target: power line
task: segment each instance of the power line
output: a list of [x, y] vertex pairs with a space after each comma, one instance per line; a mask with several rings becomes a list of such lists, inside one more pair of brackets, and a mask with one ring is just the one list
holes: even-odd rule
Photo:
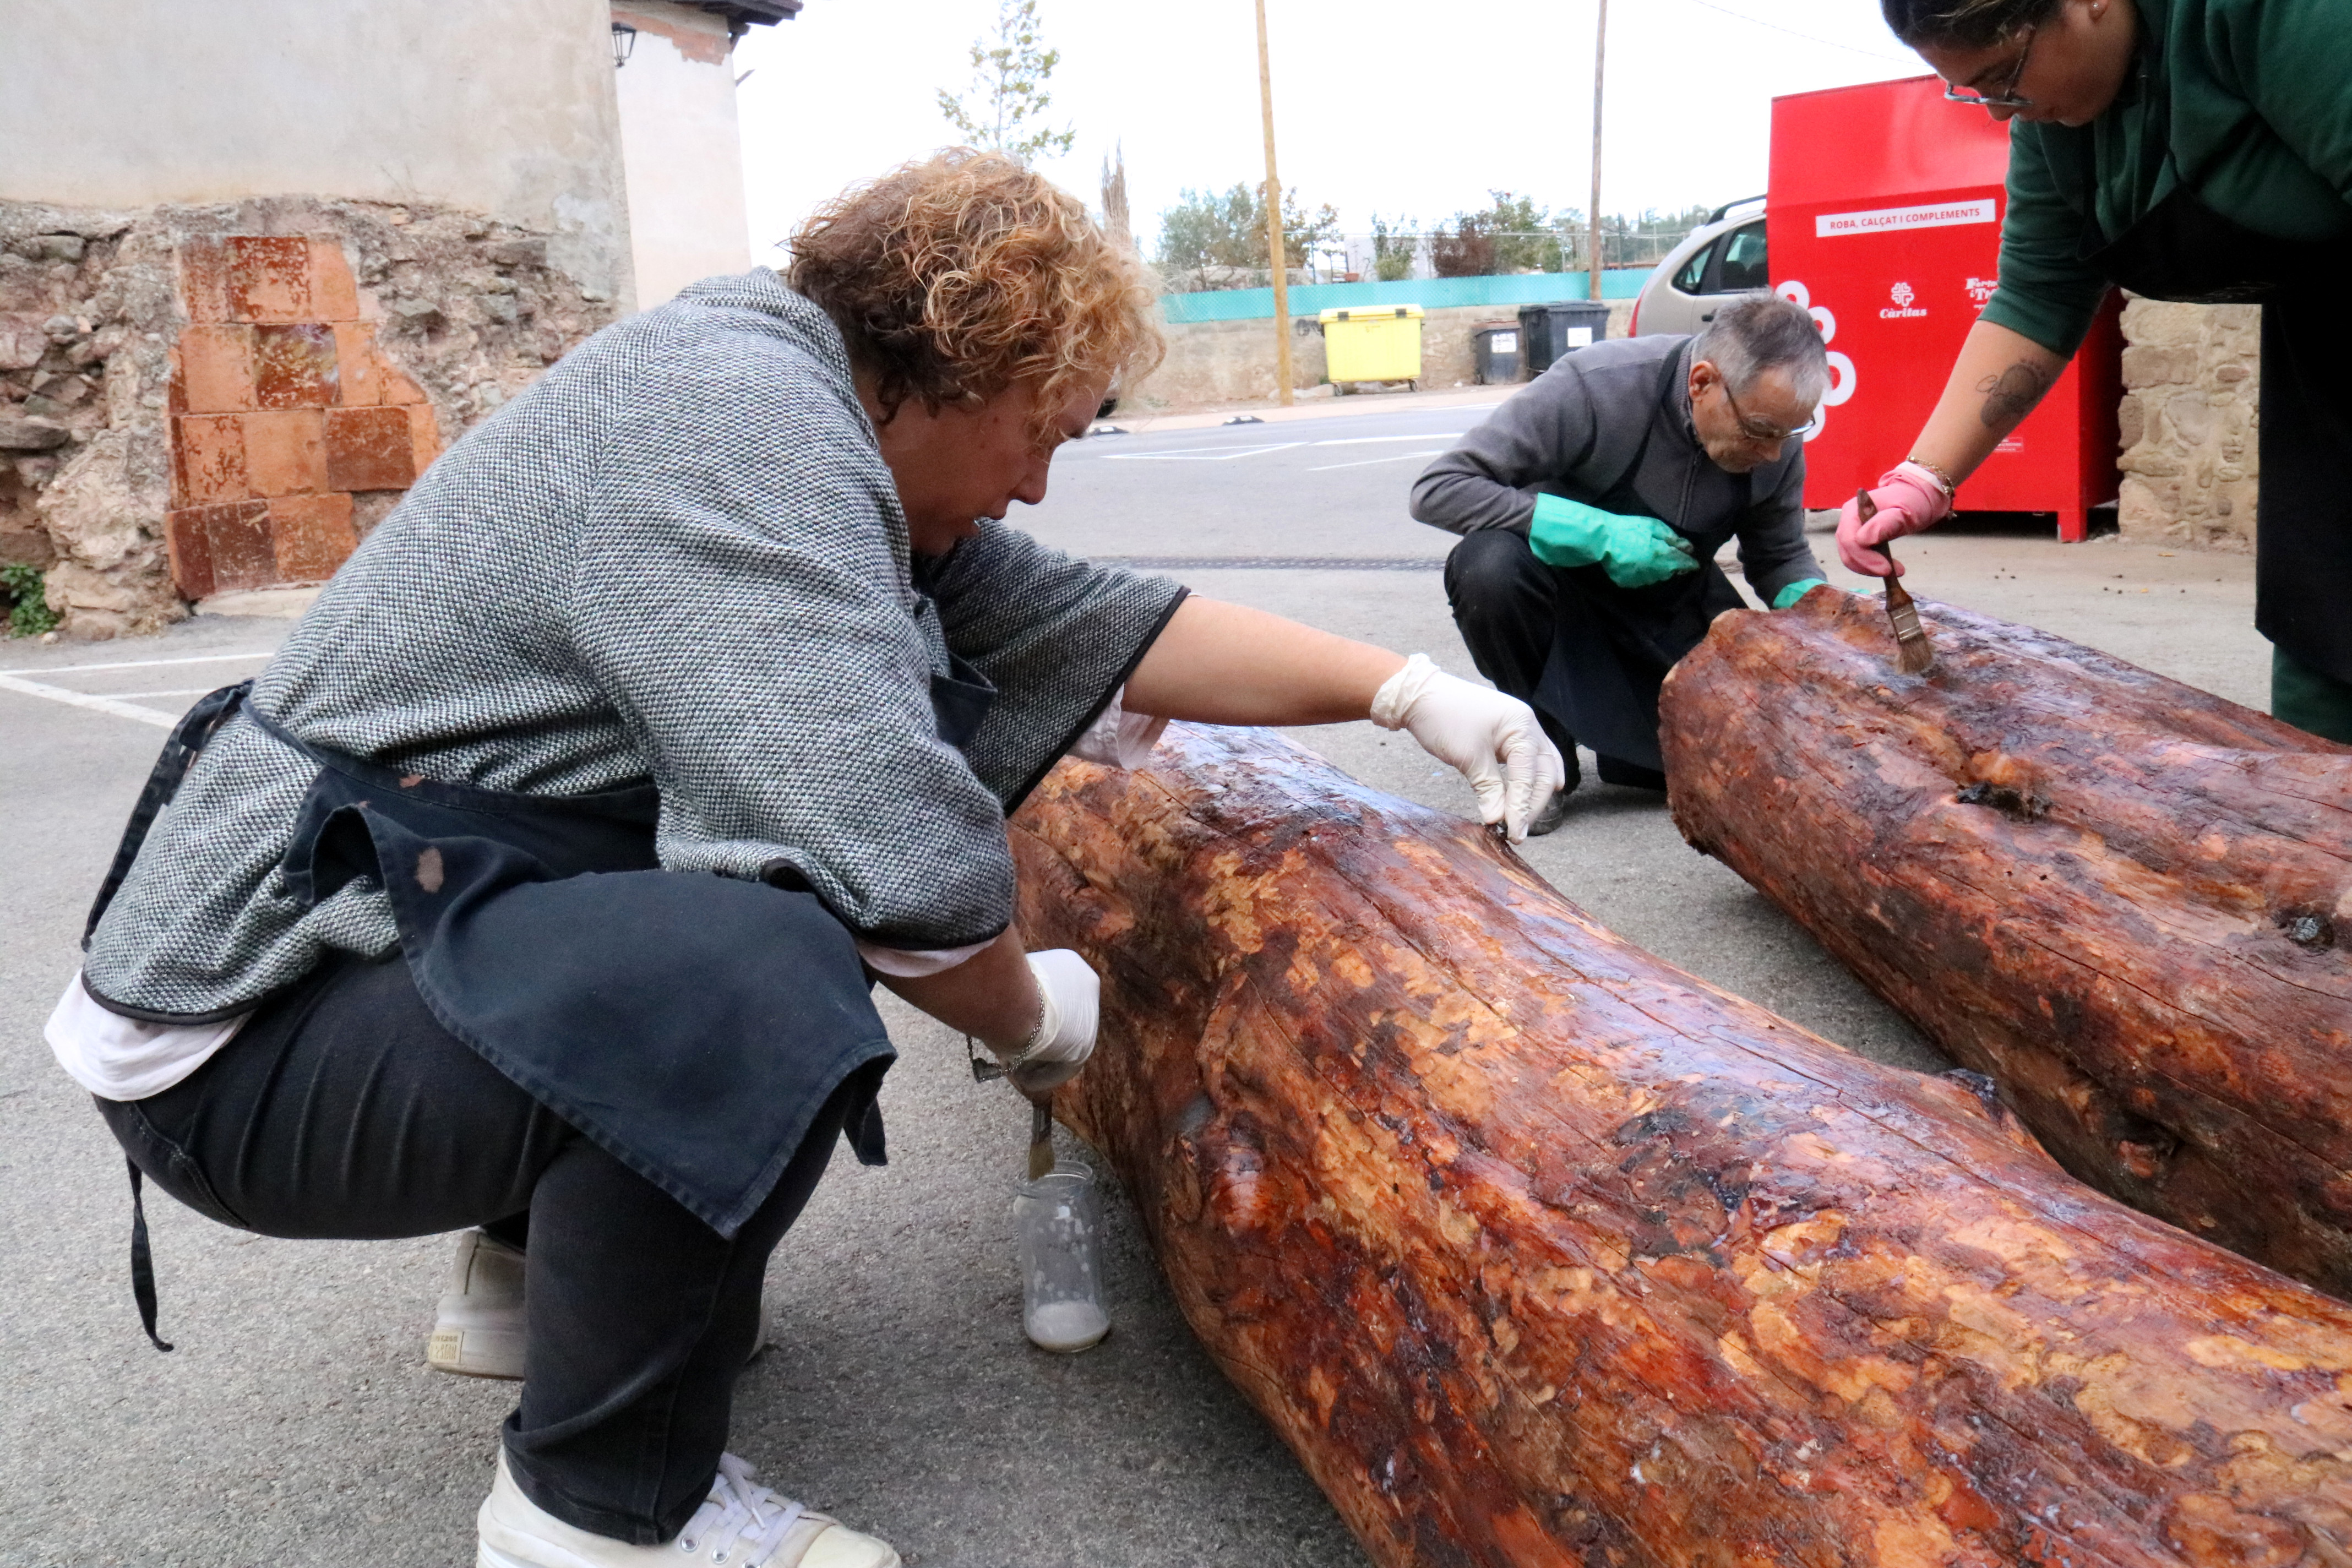
[[1819, 45], [1840, 49], [1887, 63], [1915, 65], [1918, 63], [1834, 40], [1824, 38], [1749, 16], [1707, 0], [1687, 0], [1691, 4], [1768, 29]]

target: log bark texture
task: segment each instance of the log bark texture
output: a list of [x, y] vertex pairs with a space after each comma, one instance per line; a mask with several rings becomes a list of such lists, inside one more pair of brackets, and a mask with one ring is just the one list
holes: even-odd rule
[[1994, 1077], [2020, 1115], [2063, 1165], [2108, 1194], [2344, 1298], [2352, 1289], [2352, 752], [2206, 693], [2034, 630], [1941, 605], [1922, 606], [1939, 659], [1926, 678], [1899, 676], [1878, 602], [1823, 590], [1788, 613], [1727, 615], [1670, 678], [1661, 709], [1675, 820], [1693, 845], [1722, 859], [1794, 918], [1961, 1065]]
[[1146, 772], [1064, 763], [1013, 822], [1028, 940], [1081, 950], [1105, 976], [1103, 1045], [1056, 1110], [1118, 1167], [1188, 1320], [1224, 1371], [1275, 1425], [1380, 1564], [1747, 1568], [2352, 1564], [2352, 1308], [2119, 1205], [2063, 1175], [2003, 1113], [1980, 1078], [1925, 1078], [1857, 1058], [1672, 968], [1597, 927], [1475, 826], [1367, 790], [1280, 739], [1174, 727]]

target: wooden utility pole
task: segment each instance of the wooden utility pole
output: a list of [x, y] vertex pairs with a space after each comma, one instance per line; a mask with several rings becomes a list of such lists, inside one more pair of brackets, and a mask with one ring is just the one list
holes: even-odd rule
[[1256, 0], [1255, 7], [1266, 169], [1265, 201], [1274, 305], [1279, 405], [1289, 407], [1293, 403], [1293, 376], [1286, 287], [1286, 271], [1281, 206], [1282, 189], [1276, 170], [1275, 130], [1271, 98], [1270, 69], [1265, 0]]
[[1598, 0], [1594, 71], [1591, 189], [1590, 209], [1589, 300], [1597, 302], [1602, 299], [1601, 162], [1602, 158], [1603, 83], [1607, 0]]

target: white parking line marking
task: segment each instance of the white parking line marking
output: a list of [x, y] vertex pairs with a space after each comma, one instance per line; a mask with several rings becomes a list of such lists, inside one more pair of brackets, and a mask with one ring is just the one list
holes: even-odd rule
[[0, 675], [52, 675], [59, 673], [184, 665], [209, 662], [222, 662], [269, 658], [278, 650], [270, 649], [252, 652], [156, 659], [122, 661], [73, 666], [26, 668], [12, 670], [0, 670]]
[[176, 727], [179, 717], [114, 698], [91, 695], [20, 679], [12, 675], [0, 674], [0, 689], [165, 728]]
[[1327, 465], [1310, 468], [1307, 472], [1333, 471], [1337, 469], [1428, 458], [1442, 455], [1444, 449], [1433, 449], [1424, 451], [1408, 453], [1389, 457], [1333, 465]]
[[1191, 448], [1175, 451], [1150, 453], [1126, 452], [1107, 454], [1102, 460], [1173, 460], [1225, 461], [1245, 457], [1286, 449], [1307, 444], [1303, 442], [1286, 442], [1277, 444], [1254, 446], [1237, 448]]
[[215, 688], [203, 688], [128, 692], [119, 692], [98, 694], [110, 697], [120, 700], [131, 701], [152, 699], [205, 695]]
[[1466, 435], [1465, 431], [1436, 432], [1406, 435], [1331, 439], [1314, 442], [1313, 446], [1325, 447], [1428, 440], [1426, 439], [1456, 439]]

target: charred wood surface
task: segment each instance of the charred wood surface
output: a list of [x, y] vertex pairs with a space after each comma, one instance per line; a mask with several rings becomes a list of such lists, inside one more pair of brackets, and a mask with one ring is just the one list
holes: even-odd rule
[[1926, 1078], [1863, 1060], [1671, 967], [1600, 929], [1475, 826], [1367, 790], [1285, 741], [1174, 728], [1145, 772], [1064, 763], [1013, 822], [1026, 936], [1083, 952], [1105, 975], [1103, 1046], [1056, 1109], [1118, 1167], [1189, 1321], [1225, 1372], [1277, 1428], [1379, 1563], [1724, 1567], [2352, 1563], [2352, 1309], [2112, 1202], [2059, 1172], [1973, 1078]]
[[1922, 606], [1940, 659], [1926, 678], [1899, 676], [1877, 602], [1819, 591], [1790, 613], [1727, 615], [1670, 679], [1661, 709], [1673, 807], [1680, 829], [1781, 907], [1963, 1066], [1991, 1075], [2040, 1140], [2068, 1170], [2115, 1196], [2342, 1297], [2352, 1297], [2352, 752], [2215, 697], [2032, 629], [1941, 605]]

